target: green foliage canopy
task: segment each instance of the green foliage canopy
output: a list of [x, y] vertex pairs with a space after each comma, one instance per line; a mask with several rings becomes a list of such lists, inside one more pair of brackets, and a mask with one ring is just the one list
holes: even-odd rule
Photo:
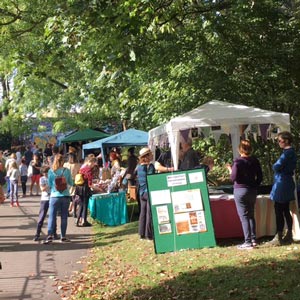
[[[11, 88], [3, 97], [2, 121], [8, 118], [7, 124], [23, 124], [27, 122], [26, 116], [35, 113], [39, 120], [50, 116], [55, 118], [57, 130], [77, 127], [94, 126], [100, 127], [112, 120], [118, 120], [128, 126], [147, 130], [175, 116], [213, 99], [256, 106], [261, 108], [287, 112], [291, 114], [294, 133], [298, 134], [300, 125], [298, 120], [299, 110], [296, 103], [299, 92], [300, 73], [299, 68], [299, 1], [262, 0], [258, 1], [194, 0], [185, 1], [181, 0], [122, 0], [118, 1], [86, 0], [21, 0], [17, 1], [3, 0], [0, 7], [0, 58], [3, 63], [0, 68], [1, 82], [10, 82]], [[17, 132], [22, 129], [27, 130], [27, 126], [10, 126], [10, 130]]]

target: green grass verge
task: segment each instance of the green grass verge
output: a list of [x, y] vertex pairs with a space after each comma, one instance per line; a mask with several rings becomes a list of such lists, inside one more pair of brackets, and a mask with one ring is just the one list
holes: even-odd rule
[[235, 300], [276, 299], [300, 299], [300, 245], [296, 243], [289, 246], [267, 248], [263, 243], [253, 250], [237, 250], [236, 245], [238, 241], [226, 241], [218, 242], [218, 246], [214, 248], [207, 248], [160, 254], [155, 254], [153, 242], [139, 240], [137, 232], [138, 222], [134, 221], [125, 225], [116, 227], [107, 227], [96, 223], [93, 228], [95, 235], [95, 246], [88, 260], [88, 269], [77, 275], [72, 281], [72, 295], [67, 299], [100, 299], [107, 300], [118, 299], [127, 300], [166, 299], [216, 300], [231, 299]]

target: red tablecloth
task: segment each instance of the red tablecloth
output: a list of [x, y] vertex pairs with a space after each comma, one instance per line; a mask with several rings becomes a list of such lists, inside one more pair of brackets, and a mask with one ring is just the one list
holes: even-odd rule
[[[216, 238], [230, 238], [243, 237], [243, 233], [240, 220], [237, 214], [235, 203], [232, 195], [225, 195], [221, 196], [210, 196], [210, 202], [215, 233]], [[257, 237], [267, 236], [271, 236], [275, 234], [276, 228], [274, 209], [272, 202], [267, 195], [258, 195], [256, 203], [256, 213], [255, 211], [257, 230]]]

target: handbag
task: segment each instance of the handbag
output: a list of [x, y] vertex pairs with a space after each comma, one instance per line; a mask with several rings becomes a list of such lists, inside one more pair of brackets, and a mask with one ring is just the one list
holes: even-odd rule
[[28, 169], [27, 174], [28, 177], [32, 177], [33, 173], [33, 170], [32, 165], [29, 165]]

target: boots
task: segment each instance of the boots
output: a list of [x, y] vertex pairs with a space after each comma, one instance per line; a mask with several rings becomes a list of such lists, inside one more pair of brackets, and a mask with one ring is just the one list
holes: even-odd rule
[[272, 240], [266, 243], [269, 246], [281, 246], [283, 243], [283, 233], [281, 232], [277, 232], [277, 233]]
[[292, 230], [287, 230], [286, 235], [283, 237], [282, 242], [283, 244], [288, 245], [292, 243], [293, 243], [293, 235]]

